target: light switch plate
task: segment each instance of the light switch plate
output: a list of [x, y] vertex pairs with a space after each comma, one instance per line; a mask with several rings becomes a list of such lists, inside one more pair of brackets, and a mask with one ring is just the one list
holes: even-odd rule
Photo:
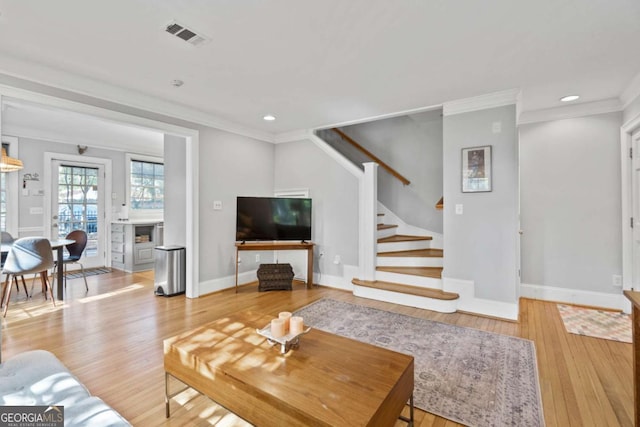
[[216, 210], [222, 210], [222, 201], [214, 201], [213, 204], [213, 209]]
[[463, 213], [463, 204], [456, 204], [455, 207], [455, 213], [458, 215], [462, 215]]

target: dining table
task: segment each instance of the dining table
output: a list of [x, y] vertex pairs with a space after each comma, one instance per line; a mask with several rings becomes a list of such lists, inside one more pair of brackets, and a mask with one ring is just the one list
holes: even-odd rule
[[[75, 240], [67, 239], [49, 239], [52, 249], [55, 249], [57, 254], [56, 259], [57, 265], [59, 266], [56, 270], [56, 296], [58, 300], [64, 300], [64, 285], [63, 287], [64, 273], [63, 263], [64, 257], [64, 247], [71, 244], [75, 243]], [[0, 251], [2, 254], [7, 253], [11, 250], [12, 244], [10, 243], [2, 243]]]

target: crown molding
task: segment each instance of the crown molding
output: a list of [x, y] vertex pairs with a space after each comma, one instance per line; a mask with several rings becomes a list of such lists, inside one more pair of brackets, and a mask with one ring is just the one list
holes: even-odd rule
[[296, 130], [293, 131], [277, 134], [274, 138], [272, 142], [276, 144], [291, 142], [309, 139], [312, 134], [313, 136], [313, 130]]
[[640, 71], [631, 81], [627, 87], [624, 90], [620, 96], [620, 101], [621, 99], [623, 109], [625, 109], [634, 101], [638, 98], [640, 98]]
[[476, 111], [508, 105], [517, 104], [520, 96], [520, 89], [510, 89], [506, 90], [458, 100], [448, 101], [443, 104], [443, 115], [447, 116]]
[[518, 125], [581, 117], [592, 115], [609, 113], [614, 112], [618, 112], [623, 110], [623, 106], [620, 100], [616, 98], [602, 100], [591, 102], [569, 105], [547, 109], [528, 111], [522, 113], [519, 117]]
[[[78, 95], [105, 101], [140, 110], [165, 116], [195, 124], [214, 128], [268, 142], [273, 142], [274, 134], [254, 129], [235, 123], [196, 109], [120, 87], [51, 67], [23, 60], [7, 55], [3, 55], [0, 61], [0, 73], [4, 74], [5, 78], [0, 75], [0, 83], [4, 85], [55, 97], [62, 97], [76, 101], [91, 104], [91, 99], [77, 101]], [[58, 93], [62, 91], [67, 93]]]

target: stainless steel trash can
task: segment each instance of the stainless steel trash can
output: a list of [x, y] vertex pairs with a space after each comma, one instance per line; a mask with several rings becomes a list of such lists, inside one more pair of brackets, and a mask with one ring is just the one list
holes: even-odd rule
[[185, 292], [186, 288], [186, 272], [185, 268], [186, 256], [186, 251], [185, 247], [172, 245], [170, 246], [159, 246], [155, 248], [155, 268], [154, 291], [155, 295], [171, 296], [180, 294]]

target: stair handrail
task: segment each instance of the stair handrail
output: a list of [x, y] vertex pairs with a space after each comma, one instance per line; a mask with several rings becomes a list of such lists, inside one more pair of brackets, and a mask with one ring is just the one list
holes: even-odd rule
[[410, 184], [410, 181], [399, 173], [394, 169], [376, 156], [358, 143], [338, 128], [331, 128], [331, 130], [341, 136], [343, 140], [344, 140], [350, 144], [355, 148], [367, 156], [372, 160], [377, 163], [388, 172], [393, 176], [402, 182], [405, 186]]

